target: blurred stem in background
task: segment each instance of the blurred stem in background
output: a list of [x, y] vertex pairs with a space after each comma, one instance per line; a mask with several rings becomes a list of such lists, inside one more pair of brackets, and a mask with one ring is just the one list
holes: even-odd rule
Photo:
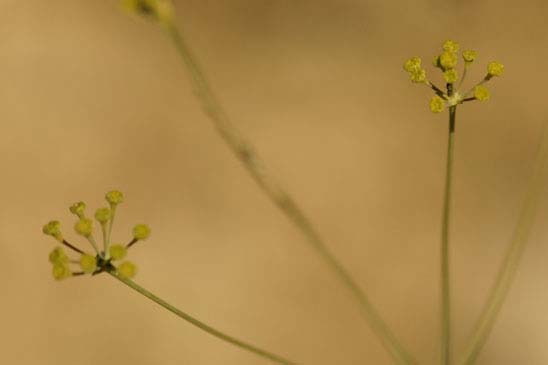
[[286, 365], [295, 365], [297, 364], [282, 357], [261, 349], [255, 346], [228, 335], [198, 320], [163, 300], [142, 287], [130, 279], [120, 275], [116, 270], [106, 270], [112, 276], [128, 286], [161, 306], [174, 314], [206, 332], [220, 339], [230, 343], [240, 348], [251, 352], [259, 356], [273, 361], [279, 364]]
[[262, 161], [252, 147], [232, 124], [210, 86], [202, 70], [180, 31], [173, 22], [168, 22], [164, 27], [173, 42], [187, 69], [196, 95], [200, 101], [205, 112], [212, 121], [221, 137], [244, 166], [261, 189], [272, 201], [306, 237], [318, 253], [352, 293], [360, 305], [363, 315], [376, 335], [381, 339], [384, 346], [392, 356], [396, 364], [416, 364], [416, 362], [402, 346], [398, 340], [373, 306], [368, 297], [360, 288], [348, 272], [338, 261], [325, 244], [323, 240], [294, 200], [281, 186], [273, 176], [269, 175]]
[[548, 159], [548, 127], [546, 122], [538, 149], [535, 163], [517, 223], [509, 246], [494, 283], [490, 291], [488, 299], [476, 323], [462, 359], [458, 365], [471, 365], [475, 363], [492, 330], [498, 314], [510, 288], [529, 237], [540, 199], [540, 195], [544, 191], [547, 171], [546, 166]]

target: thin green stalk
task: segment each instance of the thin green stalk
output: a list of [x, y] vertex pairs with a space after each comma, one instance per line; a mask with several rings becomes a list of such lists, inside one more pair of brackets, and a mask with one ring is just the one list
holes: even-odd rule
[[104, 246], [105, 254], [104, 254], [106, 259], [109, 259], [110, 257], [109, 247], [111, 242], [111, 237], [113, 224], [115, 217], [116, 209], [117, 205], [115, 204], [111, 204], [111, 216], [108, 222], [108, 232], [102, 231], [105, 236]]
[[458, 365], [471, 365], [475, 363], [493, 328], [498, 315], [510, 288], [516, 273], [530, 234], [540, 199], [540, 195], [544, 190], [547, 170], [546, 165], [548, 161], [548, 129], [545, 125], [543, 136], [538, 149], [534, 168], [515, 229], [509, 246], [490, 292], [486, 303], [476, 323], [462, 359]]
[[450, 305], [450, 290], [449, 239], [450, 217], [451, 195], [453, 160], [454, 141], [456, 114], [456, 106], [451, 106], [449, 110], [449, 125], [445, 182], [441, 242], [441, 300], [442, 304], [441, 317], [441, 365], [449, 365], [451, 361], [451, 328]]
[[204, 110], [212, 121], [221, 137], [244, 166], [263, 192], [270, 198], [307, 238], [312, 245], [352, 293], [361, 306], [362, 313], [374, 332], [378, 336], [397, 364], [416, 364], [416, 362], [402, 346], [378, 313], [364, 292], [359, 287], [346, 270], [329, 250], [315, 229], [291, 196], [286, 192], [273, 176], [269, 175], [263, 163], [252, 147], [232, 124], [222, 107], [194, 56], [179, 30], [173, 24], [169, 24], [164, 27], [171, 38], [187, 69], [196, 95], [202, 104]]
[[93, 235], [90, 235], [86, 237], [88, 241], [92, 246], [97, 254], [100, 255], [102, 255], [101, 254], [100, 250], [99, 250]]
[[106, 270], [112, 276], [128, 286], [161, 306], [181, 318], [208, 333], [222, 340], [230, 343], [244, 350], [246, 350], [266, 359], [268, 359], [276, 363], [286, 365], [297, 365], [294, 362], [245, 342], [237, 339], [218, 330], [198, 320], [163, 300], [129, 279], [121, 276], [114, 270]]

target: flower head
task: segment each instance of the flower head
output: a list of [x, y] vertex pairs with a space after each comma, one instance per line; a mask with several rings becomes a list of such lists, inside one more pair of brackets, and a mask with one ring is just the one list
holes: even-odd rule
[[455, 53], [446, 51], [441, 54], [439, 58], [439, 62], [442, 68], [445, 70], [451, 69], [455, 67], [457, 63], [457, 57]]
[[457, 53], [459, 49], [459, 44], [451, 40], [446, 40], [448, 41], [445, 41], [442, 47], [444, 51], [453, 53]]
[[477, 52], [473, 50], [465, 50], [467, 51], [463, 51], [462, 55], [465, 62], [465, 63], [469, 63], [473, 62], [476, 58], [477, 56]]
[[68, 256], [66, 254], [63, 248], [59, 246], [50, 251], [49, 258], [50, 263], [55, 264], [65, 264], [69, 262]]
[[52, 269], [52, 274], [55, 280], [62, 280], [66, 278], [71, 277], [73, 274], [68, 266], [68, 264], [64, 263], [54, 263]]
[[150, 234], [150, 229], [147, 225], [143, 224], [137, 224], [133, 229], [133, 235], [135, 239], [140, 240], [144, 240], [148, 238]]
[[409, 73], [411, 81], [415, 83], [421, 83], [426, 81], [426, 72], [424, 69], [420, 69]]
[[433, 96], [430, 102], [430, 110], [434, 113], [438, 113], [442, 112], [445, 108], [445, 102], [442, 98], [437, 95], [436, 95], [434, 96]]
[[44, 234], [49, 235], [53, 237], [60, 242], [64, 241], [63, 240], [63, 237], [61, 233], [60, 226], [60, 222], [54, 220], [47, 223], [47, 224], [43, 226], [42, 231]]
[[114, 244], [110, 246], [110, 255], [113, 261], [114, 260], [118, 260], [122, 259], [126, 256], [127, 252], [127, 248], [123, 245], [119, 244]]
[[488, 63], [488, 75], [491, 76], [500, 76], [503, 74], [504, 70], [504, 65], [499, 62], [495, 61]]
[[[42, 227], [43, 233], [54, 237], [61, 243], [79, 255], [77, 259], [71, 259], [61, 246], [55, 247], [50, 253], [48, 258], [52, 266], [52, 275], [58, 281], [69, 277], [87, 274], [95, 275], [106, 271], [124, 278], [132, 278], [137, 272], [136, 265], [128, 260], [118, 265], [113, 262], [123, 259], [127, 254], [128, 248], [136, 242], [148, 238], [150, 234], [150, 228], [144, 224], [139, 224], [134, 227], [132, 238], [127, 245], [116, 244], [108, 245], [110, 237], [105, 229], [106, 223], [112, 220], [112, 209], [106, 208], [101, 208], [96, 211], [95, 217], [101, 224], [103, 232], [103, 242], [105, 249], [100, 252], [96, 245], [93, 235], [93, 223], [91, 219], [85, 217], [83, 213], [85, 206], [81, 201], [72, 205], [70, 210], [79, 218], [74, 227], [76, 232], [88, 239], [97, 254], [90, 254], [66, 241], [61, 235], [59, 221], [51, 221]], [[123, 201], [123, 194], [118, 191], [112, 191], [106, 194], [106, 199], [113, 208]], [[70, 265], [76, 265], [73, 269]]]
[[84, 273], [93, 273], [97, 268], [97, 260], [96, 256], [88, 255], [89, 254], [85, 254], [80, 257], [80, 262], [79, 260], [80, 266], [81, 268]]
[[426, 72], [421, 66], [421, 59], [418, 57], [412, 57], [404, 63], [403, 69], [409, 73], [411, 81], [415, 83], [422, 83], [426, 81]]
[[105, 200], [106, 199], [112, 207], [112, 205], [117, 205], [123, 202], [124, 197], [122, 193], [121, 192], [116, 190], [111, 190], [113, 191], [109, 191], [105, 196]]
[[457, 71], [454, 69], [451, 69], [444, 71], [444, 79], [445, 79], [447, 83], [454, 83], [457, 81], [458, 77]]
[[482, 85], [479, 85], [474, 88], [474, 98], [480, 101], [485, 101], [489, 99], [490, 95], [490, 93], [488, 89]]
[[93, 223], [91, 219], [85, 218], [81, 218], [74, 226], [74, 228], [77, 233], [85, 237], [89, 237], [92, 234], [93, 230]]
[[413, 72], [420, 69], [421, 67], [421, 58], [417, 57], [412, 57], [404, 63], [404, 70], [406, 70], [408, 72]]
[[95, 219], [102, 225], [107, 223], [111, 218], [111, 210], [108, 208], [100, 208], [96, 210], [95, 215]]
[[130, 278], [134, 277], [137, 271], [137, 267], [133, 263], [129, 261], [124, 262], [118, 266], [117, 271], [119, 275], [125, 278]]
[[75, 203], [69, 208], [70, 212], [74, 214], [80, 218], [84, 218], [85, 217], [84, 213], [86, 206], [87, 205], [83, 202], [81, 201]]
[[412, 81], [418, 83], [424, 83], [433, 90], [435, 94], [430, 101], [430, 108], [432, 112], [439, 113], [448, 108], [452, 112], [458, 105], [475, 100], [483, 101], [489, 99], [490, 94], [483, 84], [495, 76], [503, 75], [504, 67], [500, 62], [492, 62], [487, 65], [488, 72], [486, 76], [472, 88], [463, 92], [460, 88], [463, 83], [467, 73], [468, 68], [475, 60], [478, 53], [474, 50], [463, 50], [462, 57], [464, 61], [464, 71], [459, 80], [459, 74], [456, 69], [457, 64], [458, 54], [460, 47], [458, 43], [452, 40], [447, 40], [442, 45], [443, 53], [433, 58], [433, 65], [441, 70], [446, 84], [447, 91], [442, 90], [431, 82], [426, 78], [426, 72], [421, 66], [421, 59], [416, 56], [411, 58], [404, 63], [403, 67], [409, 74]]

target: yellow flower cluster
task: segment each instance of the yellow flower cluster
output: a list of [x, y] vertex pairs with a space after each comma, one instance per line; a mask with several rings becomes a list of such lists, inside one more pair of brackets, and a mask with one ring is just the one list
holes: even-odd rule
[[409, 73], [411, 81], [417, 83], [421, 83], [426, 81], [426, 71], [421, 66], [421, 59], [418, 57], [413, 57], [404, 63], [404, 69]]
[[493, 77], [503, 75], [504, 67], [500, 62], [489, 62], [486, 76], [470, 90], [466, 92], [461, 92], [458, 89], [465, 79], [468, 67], [475, 61], [478, 53], [474, 50], [466, 50], [462, 51], [462, 57], [464, 61], [464, 71], [457, 88], [456, 84], [459, 80], [459, 74], [456, 69], [458, 61], [458, 54], [460, 47], [458, 43], [452, 40], [446, 40], [442, 46], [442, 53], [433, 58], [433, 65], [441, 70], [448, 90], [444, 91], [432, 84], [426, 77], [426, 72], [421, 66], [421, 59], [415, 56], [406, 61], [403, 66], [404, 70], [409, 73], [411, 81], [415, 83], [424, 83], [435, 91], [435, 95], [430, 101], [430, 110], [435, 113], [440, 113], [447, 107], [453, 108], [462, 103], [473, 100], [485, 101], [489, 99], [490, 94], [487, 88], [482, 84], [488, 81]]
[[[93, 221], [85, 216], [86, 205], [82, 202], [75, 203], [68, 209], [79, 218], [74, 227], [76, 233], [87, 238], [95, 251], [95, 254], [90, 254], [74, 246], [63, 238], [59, 221], [51, 221], [42, 227], [43, 233], [53, 237], [65, 246], [81, 255], [78, 260], [70, 260], [62, 246], [55, 247], [49, 255], [49, 261], [53, 265], [52, 274], [56, 280], [61, 280], [72, 276], [88, 274], [94, 275], [106, 271], [112, 272], [126, 278], [132, 278], [137, 272], [136, 265], [129, 261], [125, 261], [116, 266], [114, 262], [125, 258], [129, 247], [139, 241], [147, 239], [150, 235], [150, 228], [144, 224], [138, 224], [134, 226], [132, 239], [127, 245], [117, 244], [110, 245], [110, 230], [107, 226], [112, 226], [114, 215], [117, 205], [123, 202], [123, 194], [115, 190], [107, 193], [105, 197], [111, 208], [99, 208], [95, 213], [95, 218], [100, 224], [103, 232], [104, 250], [99, 252], [93, 237]], [[74, 271], [69, 265], [78, 264], [80, 271]]]

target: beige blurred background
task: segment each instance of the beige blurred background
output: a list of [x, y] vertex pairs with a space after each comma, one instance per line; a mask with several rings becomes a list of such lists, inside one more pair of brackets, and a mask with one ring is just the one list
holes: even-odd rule
[[[213, 326], [304, 364], [392, 364], [391, 360], [362, 319], [352, 298], [298, 232], [259, 190], [219, 138], [194, 97], [177, 55], [167, 38], [154, 25], [125, 16], [114, 1], [66, 0], [0, 1], [0, 98], [2, 129], [0, 136], [1, 191], [0, 230], [0, 344], [2, 364], [192, 364], [265, 364], [269, 363], [201, 332], [105, 275], [54, 282], [46, 256], [56, 243], [41, 234], [41, 226], [52, 218], [61, 220], [71, 241], [82, 242], [70, 230], [74, 220], [66, 208], [76, 200], [85, 200], [92, 210], [104, 205], [103, 193], [116, 187], [127, 195], [114, 227], [115, 240], [126, 241], [133, 223], [146, 222], [153, 228], [152, 237], [129, 253], [139, 267], [137, 282]], [[491, 83], [492, 99], [485, 103], [468, 103], [458, 110], [452, 248], [456, 353], [461, 350], [480, 310], [514, 226], [543, 122], [548, 121], [546, 98], [548, 43], [548, 3], [542, 0], [503, 3], [499, 1], [217, 0], [176, 0], [180, 24], [234, 122], [253, 143], [286, 188], [294, 194], [335, 253], [369, 295], [404, 343], [424, 365], [438, 363], [439, 304], [438, 251], [447, 117], [430, 113], [427, 105], [432, 93], [425, 87], [411, 84], [400, 66], [409, 56], [422, 56], [434, 81], [442, 80], [429, 63], [447, 37], [480, 52], [468, 82], [482, 78], [487, 62], [496, 59], [506, 64], [506, 75]], [[548, 364], [548, 231], [543, 223], [548, 219], [548, 200], [543, 199], [535, 228], [509, 297], [478, 364]]]

